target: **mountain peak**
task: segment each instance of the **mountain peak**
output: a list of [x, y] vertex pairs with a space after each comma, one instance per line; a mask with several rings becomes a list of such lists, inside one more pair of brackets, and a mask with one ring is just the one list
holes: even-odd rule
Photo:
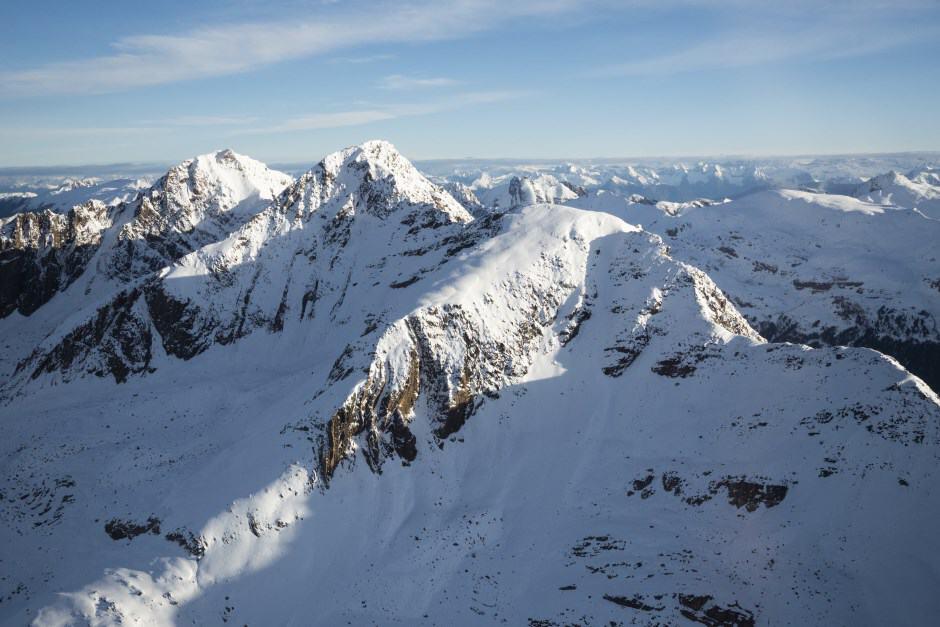
[[292, 181], [289, 175], [272, 170], [263, 163], [237, 153], [230, 149], [223, 149], [188, 159], [172, 167], [155, 187], [159, 186], [168, 191], [175, 185], [180, 184], [186, 185], [193, 194], [221, 192], [237, 202], [256, 193], [272, 197]]
[[387, 217], [402, 207], [426, 206], [445, 215], [445, 222], [472, 222], [473, 216], [446, 191], [425, 178], [391, 143], [381, 140], [372, 140], [328, 155], [315, 167], [304, 175], [287, 195], [288, 204], [302, 202], [296, 207], [303, 212], [310, 212], [338, 201], [343, 208], [350, 206], [354, 212], [361, 211], [379, 217]]
[[212, 155], [218, 160], [236, 160], [248, 158], [237, 153], [230, 148], [225, 148], [217, 151]]
[[393, 154], [401, 157], [402, 155], [392, 143], [386, 140], [378, 139], [373, 139], [365, 142], [354, 148], [369, 153], [376, 154], [380, 153]]
[[353, 168], [359, 170], [367, 168], [371, 176], [376, 179], [386, 178], [391, 175], [405, 182], [416, 182], [417, 178], [424, 179], [411, 162], [398, 151], [392, 143], [382, 140], [370, 140], [359, 145], [350, 147], [326, 157], [323, 161], [330, 164], [337, 162], [344, 168]]
[[140, 196], [133, 206], [133, 219], [124, 224], [117, 236], [118, 246], [104, 261], [103, 269], [106, 274], [126, 278], [141, 276], [171, 263], [183, 255], [222, 238], [242, 225], [273, 201], [293, 180], [291, 176], [271, 169], [261, 162], [225, 149], [188, 159], [171, 168], [160, 180]]

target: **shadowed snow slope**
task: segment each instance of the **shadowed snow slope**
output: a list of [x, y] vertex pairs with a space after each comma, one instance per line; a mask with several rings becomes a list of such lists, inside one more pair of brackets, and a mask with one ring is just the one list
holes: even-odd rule
[[0, 617], [6, 624], [202, 624], [221, 620], [238, 624], [679, 624], [886, 624], [928, 622], [940, 609], [936, 485], [940, 439], [940, 400], [893, 359], [871, 350], [766, 343], [705, 272], [675, 259], [661, 238], [606, 213], [540, 203], [475, 219], [449, 194], [420, 176], [388, 143], [372, 142], [325, 158], [230, 235], [188, 254], [50, 333], [4, 390], [0, 537], [5, 574]]

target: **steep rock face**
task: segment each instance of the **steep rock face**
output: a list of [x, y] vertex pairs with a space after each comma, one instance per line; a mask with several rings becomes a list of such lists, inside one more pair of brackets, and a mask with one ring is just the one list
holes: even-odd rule
[[157, 271], [193, 251], [223, 238], [246, 222], [275, 198], [291, 181], [290, 176], [269, 169], [261, 163], [227, 150], [200, 156], [175, 166], [128, 209], [134, 217], [120, 227], [111, 251], [99, 261], [99, 270], [109, 276], [125, 281]]
[[[0, 318], [18, 309], [24, 316], [32, 314], [59, 292], [64, 291], [89, 270], [84, 289], [90, 293], [89, 284], [98, 281], [111, 284], [112, 291], [120, 290], [126, 284], [171, 264], [185, 254], [224, 237], [269, 203], [291, 180], [288, 175], [270, 170], [258, 162], [226, 150], [188, 160], [173, 168], [153, 186], [131, 201], [109, 206], [97, 201], [89, 201], [62, 215], [51, 211], [17, 214], [0, 222], [0, 251], [5, 261], [3, 290], [0, 294]], [[78, 295], [72, 307], [81, 307], [83, 299]]]
[[0, 221], [0, 319], [16, 311], [27, 316], [33, 313], [56, 293], [67, 288], [83, 273], [100, 245], [103, 232], [111, 226], [115, 211], [98, 201], [90, 201], [62, 214], [47, 210], [33, 213], [20, 213]]
[[[510, 262], [510, 270], [499, 267], [479, 250], [471, 252], [470, 263], [478, 267], [457, 277], [457, 287], [424, 297], [429, 303], [390, 326], [373, 349], [363, 351], [360, 359], [372, 359], [364, 371], [368, 374], [330, 419], [320, 443], [319, 466], [322, 478], [328, 480], [342, 461], [356, 450], [362, 450], [369, 467], [379, 471], [385, 458], [397, 454], [407, 462], [414, 461], [414, 436], [408, 428], [415, 408], [423, 406], [430, 420], [433, 437], [441, 444], [456, 433], [487, 398], [498, 398], [501, 390], [524, 378], [548, 337], [565, 345], [575, 341], [583, 324], [590, 324], [599, 278], [586, 282], [585, 271], [591, 260], [591, 242], [606, 237], [616, 240], [616, 255], [603, 276], [628, 292], [617, 300], [618, 325], [608, 329], [611, 343], [597, 369], [609, 376], [620, 376], [655, 335], [663, 335], [675, 324], [689, 332], [677, 359], [697, 360], [734, 335], [762, 341], [709, 278], [703, 272], [670, 259], [659, 238], [630, 228], [617, 220], [541, 205], [503, 217], [503, 230], [485, 245], [488, 254]], [[357, 353], [344, 354], [346, 372], [354, 372]], [[461, 284], [479, 285], [483, 289], [461, 290]]]
[[[136, 288], [119, 294], [112, 301], [98, 310], [93, 318], [72, 330], [50, 351], [35, 359], [30, 376], [34, 379], [44, 374], [60, 371], [73, 371], [101, 376], [112, 375], [117, 382], [124, 382], [128, 375], [144, 372], [148, 369], [152, 356], [152, 329], [140, 305], [140, 290]], [[17, 373], [25, 367], [25, 363], [19, 367]]]

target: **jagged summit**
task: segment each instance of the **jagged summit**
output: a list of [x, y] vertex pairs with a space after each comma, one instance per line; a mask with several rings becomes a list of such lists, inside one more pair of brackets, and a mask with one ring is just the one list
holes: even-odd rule
[[410, 162], [401, 154], [393, 144], [385, 140], [376, 139], [367, 141], [330, 154], [323, 158], [321, 164], [332, 165], [334, 169], [341, 164], [347, 164], [352, 162], [369, 163], [370, 167], [382, 168], [390, 172], [400, 168], [411, 166]]
[[149, 190], [138, 198], [132, 207], [133, 217], [120, 227], [112, 253], [100, 259], [99, 270], [111, 277], [126, 280], [146, 275], [172, 263], [180, 257], [205, 245], [219, 240], [238, 228], [271, 203], [293, 180], [289, 175], [269, 169], [264, 164], [227, 149], [198, 156], [174, 166]]
[[218, 220], [225, 214], [252, 215], [272, 201], [293, 180], [289, 175], [272, 170], [262, 163], [227, 149], [189, 159], [173, 167], [148, 191], [135, 209], [135, 219], [139, 227], [168, 228], [183, 231], [190, 231], [201, 226], [204, 220]]
[[443, 214], [440, 218], [447, 222], [468, 222], [473, 219], [471, 214], [447, 192], [427, 179], [388, 141], [374, 140], [330, 154], [304, 175], [285, 194], [284, 205], [292, 205], [298, 216], [310, 213], [328, 205], [339, 205], [338, 209], [352, 215], [358, 210], [383, 218], [405, 207], [413, 208], [424, 205]]

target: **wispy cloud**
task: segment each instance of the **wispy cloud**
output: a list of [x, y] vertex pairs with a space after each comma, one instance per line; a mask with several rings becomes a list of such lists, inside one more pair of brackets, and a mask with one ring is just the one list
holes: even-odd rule
[[509, 23], [515, 18], [557, 15], [583, 6], [594, 0], [518, 0], [511, 2], [496, 0], [455, 0], [451, 2], [418, 0], [414, 2], [371, 2], [348, 10], [343, 7], [323, 7], [321, 15], [311, 19], [240, 24], [201, 29], [179, 35], [136, 35], [123, 38], [113, 44], [114, 54], [85, 59], [52, 63], [28, 69], [0, 72], [0, 93], [9, 96], [31, 96], [58, 93], [103, 93], [248, 71], [286, 60], [327, 54], [359, 45], [442, 40], [459, 38]]
[[[566, 24], [614, 11], [633, 11], [642, 16], [691, 8], [726, 13], [731, 29], [712, 40], [662, 56], [613, 64], [596, 72], [605, 75], [687, 71], [704, 68], [751, 65], [803, 55], [836, 53], [846, 44], [860, 55], [858, 41], [869, 38], [873, 47], [884, 36], [896, 43], [924, 33], [915, 28], [905, 39], [904, 28], [881, 29], [883, 21], [899, 23], [899, 15], [916, 25], [917, 11], [937, 9], [937, 0], [791, 0], [785, 3], [766, 0], [461, 0], [364, 0], [355, 3], [323, 2], [312, 8], [304, 2], [305, 18], [227, 24], [176, 34], [131, 34], [112, 43], [113, 53], [82, 59], [52, 62], [22, 69], [0, 70], [0, 98], [72, 93], [104, 93], [251, 71], [286, 60], [332, 55], [367, 45], [372, 46], [460, 39], [489, 30], [508, 27], [526, 19], [563, 16]], [[754, 35], [747, 17], [761, 14], [782, 15], [788, 22]], [[331, 63], [367, 63], [393, 58], [389, 53], [326, 58]], [[851, 15], [865, 28], [855, 34], [832, 16]], [[810, 24], [808, 35], [802, 32]]]
[[231, 127], [223, 131], [224, 136], [271, 134], [360, 126], [371, 123], [432, 114], [507, 101], [531, 96], [533, 92], [523, 91], [476, 91], [459, 93], [450, 97], [428, 102], [413, 103], [371, 104], [363, 103], [360, 107], [341, 111], [316, 112], [297, 115], [278, 121], [264, 120], [251, 116], [187, 116], [145, 121], [133, 126], [32, 127], [25, 126], [0, 127], [0, 137], [13, 140], [73, 137], [129, 137], [158, 135], [198, 127]]
[[0, 127], [0, 138], [21, 140], [54, 139], [85, 137], [122, 137], [142, 135], [153, 135], [168, 131], [169, 126], [145, 125], [138, 126], [98, 126], [52, 127], [14, 126]]
[[38, 127], [22, 126], [0, 127], [0, 135], [14, 137], [66, 137], [89, 136], [129, 136], [162, 133], [202, 127], [244, 127], [258, 123], [258, 117], [244, 115], [188, 115], [161, 119], [143, 120], [132, 126], [62, 126]]
[[449, 78], [442, 77], [430, 78], [425, 78], [405, 76], [400, 74], [387, 75], [379, 81], [378, 86], [383, 89], [392, 90], [399, 90], [416, 89], [434, 87], [443, 87], [457, 85], [459, 81]]
[[[891, 7], [877, 0], [860, 1], [855, 7], [838, 2], [811, 7], [782, 7], [771, 15], [777, 19], [770, 24], [766, 13], [757, 18], [745, 15], [731, 27], [692, 45], [681, 46], [666, 54], [634, 58], [624, 62], [605, 65], [589, 73], [594, 77], [664, 75], [707, 70], [749, 67], [794, 60], [819, 60], [857, 57], [940, 36], [940, 31], [934, 26], [921, 26], [911, 22], [910, 17], [899, 22], [897, 6]], [[911, 0], [908, 9], [914, 11], [924, 7], [923, 3]], [[812, 20], [805, 19], [812, 12]]]
[[334, 64], [350, 64], [355, 65], [368, 64], [395, 59], [396, 55], [388, 53], [380, 53], [380, 54], [346, 57], [335, 57], [328, 59], [328, 62]]
[[182, 127], [231, 126], [242, 126], [256, 122], [257, 118], [253, 116], [239, 115], [185, 115], [152, 122], [153, 125]]
[[481, 91], [461, 93], [449, 98], [431, 102], [380, 105], [336, 112], [317, 112], [293, 117], [273, 125], [248, 127], [233, 132], [233, 134], [265, 134], [315, 130], [356, 126], [382, 121], [425, 115], [460, 109], [473, 106], [490, 104], [529, 96], [531, 92], [515, 91]]

